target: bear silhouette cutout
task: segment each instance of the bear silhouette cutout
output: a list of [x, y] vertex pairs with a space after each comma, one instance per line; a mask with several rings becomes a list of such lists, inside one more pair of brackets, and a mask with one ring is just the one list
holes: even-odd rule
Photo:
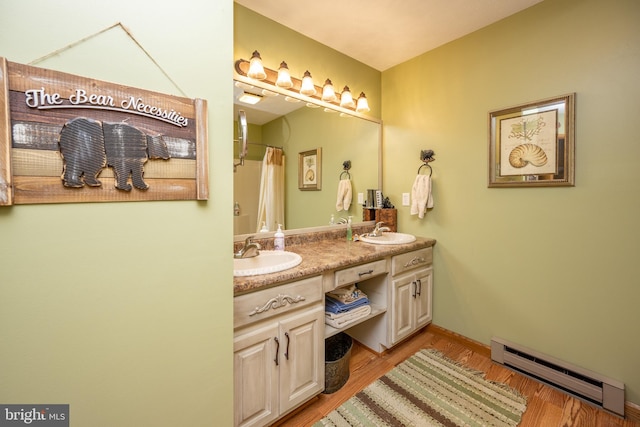
[[110, 166], [114, 172], [116, 189], [127, 191], [131, 191], [132, 187], [128, 182], [130, 176], [133, 187], [143, 191], [149, 188], [144, 179], [144, 164], [149, 159], [169, 159], [170, 155], [162, 135], [149, 135], [136, 127], [123, 122], [117, 123], [101, 122], [86, 118], [76, 118], [66, 123], [61, 131], [59, 141], [60, 151], [64, 161], [63, 184], [68, 187], [100, 186], [101, 182], [97, 178], [102, 169], [106, 166]]

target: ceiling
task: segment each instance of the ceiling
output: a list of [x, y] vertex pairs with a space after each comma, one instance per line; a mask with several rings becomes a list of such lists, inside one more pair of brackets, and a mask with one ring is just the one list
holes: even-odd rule
[[[239, 4], [330, 47], [380, 71], [387, 69], [507, 17], [543, 0], [322, 0], [279, 0], [275, 1], [255, 0], [234, 0]], [[321, 19], [329, 15], [332, 19]]]

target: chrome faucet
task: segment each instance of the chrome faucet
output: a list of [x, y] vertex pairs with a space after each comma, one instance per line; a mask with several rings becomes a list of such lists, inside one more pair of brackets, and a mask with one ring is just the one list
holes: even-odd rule
[[343, 217], [340, 217], [336, 222], [336, 224], [346, 224], [348, 223], [348, 219]]
[[388, 227], [383, 227], [384, 222], [377, 222], [373, 231], [367, 234], [368, 237], [377, 237], [381, 236], [383, 232], [389, 232], [392, 230]]
[[254, 257], [258, 256], [260, 251], [261, 247], [259, 243], [253, 241], [254, 236], [250, 236], [246, 238], [243, 247], [239, 251], [234, 253], [234, 258], [247, 258]]

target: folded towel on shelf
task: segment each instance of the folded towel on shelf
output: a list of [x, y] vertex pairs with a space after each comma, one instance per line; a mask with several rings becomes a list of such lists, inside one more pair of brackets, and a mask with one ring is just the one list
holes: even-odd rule
[[357, 308], [364, 305], [369, 305], [369, 300], [366, 296], [349, 303], [344, 303], [338, 300], [332, 298], [328, 295], [325, 295], [325, 312], [330, 313], [336, 314], [345, 313], [352, 309]]
[[340, 301], [344, 303], [350, 303], [359, 299], [360, 298], [365, 298], [368, 296], [358, 288], [356, 284], [341, 288], [336, 289], [326, 294], [332, 298], [336, 300]]
[[428, 175], [422, 175], [418, 174], [413, 184], [411, 197], [412, 201], [410, 212], [411, 215], [417, 215], [421, 220], [423, 218], [427, 208], [433, 208], [433, 200], [431, 192], [431, 177]]
[[345, 211], [349, 209], [352, 199], [352, 187], [350, 179], [346, 178], [339, 181], [337, 194], [336, 209], [338, 211], [345, 210]]
[[357, 308], [351, 310], [345, 313], [339, 314], [329, 313], [325, 313], [325, 323], [336, 328], [341, 328], [360, 319], [360, 318], [368, 316], [371, 312], [371, 305], [364, 305]]

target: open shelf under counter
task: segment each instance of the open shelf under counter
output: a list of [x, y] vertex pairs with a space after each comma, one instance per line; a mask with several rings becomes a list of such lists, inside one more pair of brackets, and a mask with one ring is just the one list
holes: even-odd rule
[[336, 328], [330, 325], [325, 324], [325, 339], [337, 334], [359, 324], [360, 324], [370, 319], [386, 312], [387, 308], [375, 304], [371, 304], [371, 313], [348, 324], [341, 328]]

